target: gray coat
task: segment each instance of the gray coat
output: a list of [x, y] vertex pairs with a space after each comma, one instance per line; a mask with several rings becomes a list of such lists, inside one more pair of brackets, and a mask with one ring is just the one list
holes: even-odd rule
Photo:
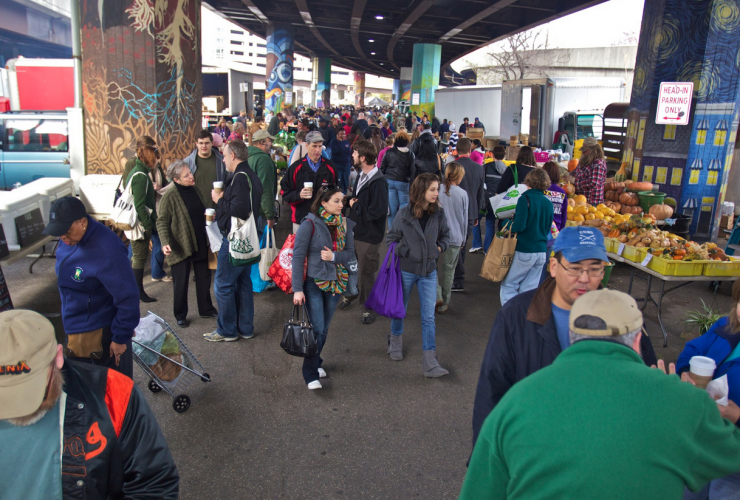
[[410, 204], [398, 211], [392, 226], [387, 234], [386, 241], [389, 245], [394, 242], [398, 243], [394, 252], [400, 257], [400, 270], [420, 276], [426, 276], [436, 270], [437, 266], [436, 258], [449, 247], [450, 231], [444, 211], [441, 207], [438, 211], [431, 215], [423, 233], [419, 221], [409, 210]]
[[292, 286], [294, 292], [304, 292], [304, 284], [303, 275], [304, 263], [307, 258], [307, 278], [332, 281], [337, 279], [336, 268], [337, 264], [345, 265], [355, 257], [354, 240], [353, 234], [355, 223], [347, 218], [343, 218], [347, 224], [345, 246], [342, 251], [334, 253], [334, 261], [330, 262], [321, 260], [321, 251], [326, 247], [332, 250], [333, 242], [328, 227], [322, 219], [310, 212], [303, 220], [295, 236], [292, 270]]

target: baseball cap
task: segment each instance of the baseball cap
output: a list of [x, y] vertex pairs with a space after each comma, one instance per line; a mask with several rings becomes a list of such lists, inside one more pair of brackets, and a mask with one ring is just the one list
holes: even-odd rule
[[596, 138], [592, 137], [589, 137], [585, 138], [581, 149], [591, 147], [598, 145], [598, 142]]
[[575, 301], [571, 310], [569, 318], [569, 329], [578, 334], [599, 337], [611, 337], [623, 335], [640, 330], [643, 324], [643, 317], [634, 298], [627, 294], [616, 290], [603, 289], [586, 293]]
[[553, 249], [555, 253], [561, 252], [565, 258], [570, 262], [578, 262], [583, 260], [592, 259], [601, 260], [608, 263], [609, 261], [605, 248], [603, 234], [595, 228], [587, 226], [571, 226], [561, 230], [555, 241]]
[[77, 198], [72, 196], [67, 196], [56, 200], [52, 205], [50, 211], [49, 223], [44, 230], [43, 234], [57, 237], [65, 235], [69, 230], [73, 222], [84, 218], [87, 214], [84, 204]]
[[45, 317], [33, 311], [17, 309], [0, 313], [0, 420], [26, 416], [36, 411], [43, 401], [46, 391], [49, 373], [47, 369], [57, 354], [57, 343], [53, 326]]
[[321, 133], [317, 131], [312, 131], [307, 134], [306, 138], [306, 142], [308, 143], [325, 142]]
[[252, 141], [260, 141], [269, 138], [273, 140], [277, 139], [266, 130], [259, 130], [254, 133], [252, 137]]

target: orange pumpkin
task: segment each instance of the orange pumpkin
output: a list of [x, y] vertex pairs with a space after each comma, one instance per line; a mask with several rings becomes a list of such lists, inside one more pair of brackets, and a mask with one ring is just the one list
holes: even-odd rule
[[620, 189], [625, 187], [624, 183], [622, 182], [605, 182], [604, 187], [605, 191], [617, 191]]
[[631, 206], [637, 206], [639, 203], [639, 197], [636, 193], [624, 192], [619, 197], [619, 202], [624, 205]]
[[610, 231], [609, 230], [608, 237], [616, 238], [620, 236], [621, 232], [617, 229], [614, 229]]
[[671, 217], [673, 214], [673, 209], [671, 206], [663, 204], [652, 205], [649, 209], [649, 215], [654, 216], [655, 219], [660, 220], [664, 220]]
[[612, 202], [618, 202], [619, 200], [620, 193], [616, 191], [606, 191], [605, 194], [605, 200]]
[[604, 204], [608, 207], [616, 212], [620, 212], [622, 205], [621, 203], [612, 201], [608, 201]]
[[577, 168], [579, 160], [575, 159], [571, 159], [568, 163], [568, 171], [571, 172]]
[[621, 213], [625, 215], [634, 215], [641, 214], [642, 212], [642, 208], [638, 206], [633, 206], [623, 205], [621, 209]]
[[563, 185], [563, 188], [568, 196], [571, 196], [575, 194], [575, 189], [574, 185], [570, 183], [567, 183]]

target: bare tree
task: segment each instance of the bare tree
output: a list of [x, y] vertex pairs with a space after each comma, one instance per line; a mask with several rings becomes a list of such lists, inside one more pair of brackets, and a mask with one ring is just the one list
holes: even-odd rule
[[612, 43], [612, 46], [637, 45], [639, 41], [639, 34], [634, 31], [627, 32], [623, 32], [622, 35], [618, 41]]
[[547, 76], [548, 70], [564, 61], [559, 61], [564, 55], [551, 52], [544, 58], [542, 52], [549, 49], [548, 32], [542, 29], [536, 29], [518, 33], [507, 38], [501, 42], [491, 45], [482, 63], [478, 64], [468, 61], [472, 70], [476, 73], [477, 83], [485, 85], [499, 83], [505, 80], [516, 80], [534, 76]]

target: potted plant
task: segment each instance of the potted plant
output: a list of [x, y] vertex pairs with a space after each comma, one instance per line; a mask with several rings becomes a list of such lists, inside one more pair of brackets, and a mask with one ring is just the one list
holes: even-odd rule
[[702, 309], [689, 312], [686, 319], [683, 322], [691, 327], [698, 327], [700, 336], [706, 333], [716, 321], [718, 321], [723, 315], [714, 311], [711, 307], [708, 307], [702, 299], [700, 299], [702, 303]]

